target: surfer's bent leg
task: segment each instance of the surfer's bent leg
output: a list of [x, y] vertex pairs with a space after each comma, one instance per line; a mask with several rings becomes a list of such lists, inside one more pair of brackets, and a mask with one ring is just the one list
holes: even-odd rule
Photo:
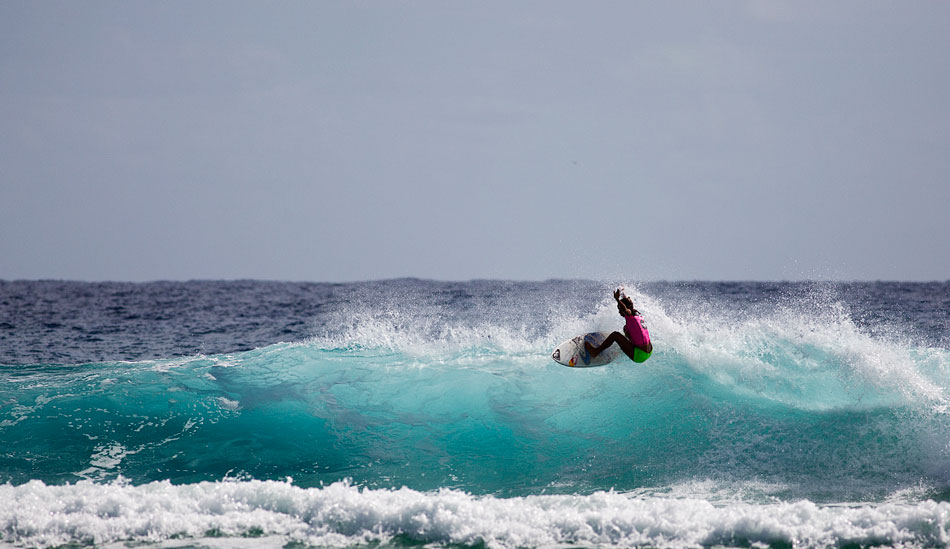
[[635, 346], [626, 338], [624, 334], [615, 331], [608, 336], [599, 347], [593, 347], [590, 343], [585, 341], [585, 349], [590, 353], [592, 358], [596, 357], [604, 350], [610, 347], [613, 343], [617, 343], [627, 356], [633, 360]]

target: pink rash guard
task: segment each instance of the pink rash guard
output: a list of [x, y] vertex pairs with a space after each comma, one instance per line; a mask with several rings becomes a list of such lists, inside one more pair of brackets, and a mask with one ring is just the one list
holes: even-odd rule
[[632, 316], [625, 316], [626, 323], [624, 330], [634, 346], [644, 348], [648, 346], [650, 342], [650, 336], [646, 326], [642, 323], [642, 317], [637, 314]]

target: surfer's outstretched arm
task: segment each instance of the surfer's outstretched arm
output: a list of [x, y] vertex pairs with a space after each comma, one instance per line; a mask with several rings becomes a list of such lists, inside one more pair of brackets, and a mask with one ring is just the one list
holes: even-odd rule
[[604, 350], [610, 347], [613, 343], [617, 343], [626, 355], [632, 360], [634, 360], [635, 346], [622, 333], [614, 331], [598, 347], [594, 347], [588, 342], [584, 342], [585, 348], [590, 354], [592, 358], [596, 357]]

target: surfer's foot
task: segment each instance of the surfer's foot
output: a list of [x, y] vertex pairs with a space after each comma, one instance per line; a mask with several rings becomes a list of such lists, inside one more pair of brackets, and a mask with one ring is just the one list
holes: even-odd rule
[[591, 356], [591, 358], [595, 358], [598, 356], [599, 352], [596, 348], [592, 346], [590, 342], [586, 341], [584, 343], [585, 349]]

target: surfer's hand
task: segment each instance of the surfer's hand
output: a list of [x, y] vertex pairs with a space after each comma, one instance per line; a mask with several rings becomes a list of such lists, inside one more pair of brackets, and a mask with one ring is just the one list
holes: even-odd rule
[[620, 301], [621, 290], [619, 288], [615, 290], [614, 294], [615, 300]]

